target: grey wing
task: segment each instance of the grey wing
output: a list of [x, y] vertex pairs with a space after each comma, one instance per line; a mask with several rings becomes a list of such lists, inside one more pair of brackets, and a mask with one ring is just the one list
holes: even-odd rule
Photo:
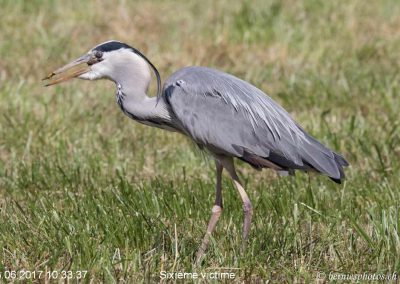
[[255, 167], [271, 167], [279, 170], [306, 169], [314, 169], [329, 176], [333, 179], [340, 181], [344, 176], [342, 168], [348, 163], [339, 155], [330, 150], [306, 133], [290, 116], [285, 110], [259, 89], [241, 79], [214, 69], [202, 67], [187, 67], [176, 72], [168, 79], [164, 86], [163, 94], [184, 131], [188, 135], [198, 144], [214, 152], [237, 157], [249, 163]]

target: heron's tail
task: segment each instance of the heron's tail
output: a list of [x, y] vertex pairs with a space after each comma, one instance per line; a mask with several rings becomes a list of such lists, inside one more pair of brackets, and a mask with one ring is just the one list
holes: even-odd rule
[[301, 154], [303, 162], [309, 165], [316, 170], [321, 173], [326, 175], [331, 178], [335, 182], [340, 184], [345, 177], [343, 168], [350, 164], [339, 154], [334, 152], [326, 147], [321, 143], [311, 136], [305, 133], [307, 140], [303, 144], [301, 148]]

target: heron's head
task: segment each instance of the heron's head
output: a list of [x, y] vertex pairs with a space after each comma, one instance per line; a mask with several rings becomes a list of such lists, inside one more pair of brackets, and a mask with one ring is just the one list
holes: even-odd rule
[[88, 80], [109, 79], [115, 82], [119, 82], [130, 79], [139, 78], [141, 82], [150, 82], [151, 74], [150, 76], [149, 64], [154, 71], [159, 82], [159, 75], [157, 70], [151, 62], [140, 52], [134, 48], [124, 43], [113, 40], [97, 45], [82, 56], [58, 69], [44, 79], [48, 80], [46, 86], [57, 84], [73, 78], [78, 78]]

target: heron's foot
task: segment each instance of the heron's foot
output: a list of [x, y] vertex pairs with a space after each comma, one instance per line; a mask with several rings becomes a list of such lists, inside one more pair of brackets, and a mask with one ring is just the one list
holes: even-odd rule
[[243, 228], [242, 239], [243, 237], [242, 249], [242, 253], [244, 253], [246, 249], [248, 240], [253, 212], [252, 206], [249, 200], [248, 201], [243, 203], [244, 219]]
[[204, 237], [201, 245], [196, 255], [196, 265], [200, 264], [206, 251], [209, 244], [210, 238], [211, 235], [215, 228], [217, 222], [222, 212], [222, 207], [218, 205], [214, 205], [212, 209], [212, 213], [207, 229], [207, 231]]

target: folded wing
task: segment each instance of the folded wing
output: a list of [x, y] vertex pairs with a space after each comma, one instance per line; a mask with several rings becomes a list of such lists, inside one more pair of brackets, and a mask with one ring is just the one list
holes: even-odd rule
[[291, 117], [285, 110], [263, 92], [254, 86], [236, 77], [217, 70], [203, 67], [187, 67], [176, 72], [165, 83], [163, 93], [165, 99], [170, 106], [181, 126], [182, 130], [194, 140], [198, 145], [216, 153], [234, 156], [243, 160], [257, 168], [267, 167], [282, 171], [292, 172], [296, 169], [309, 170], [315, 170], [328, 176], [337, 182], [344, 178], [343, 167], [349, 165], [343, 157], [329, 149], [305, 132]]

